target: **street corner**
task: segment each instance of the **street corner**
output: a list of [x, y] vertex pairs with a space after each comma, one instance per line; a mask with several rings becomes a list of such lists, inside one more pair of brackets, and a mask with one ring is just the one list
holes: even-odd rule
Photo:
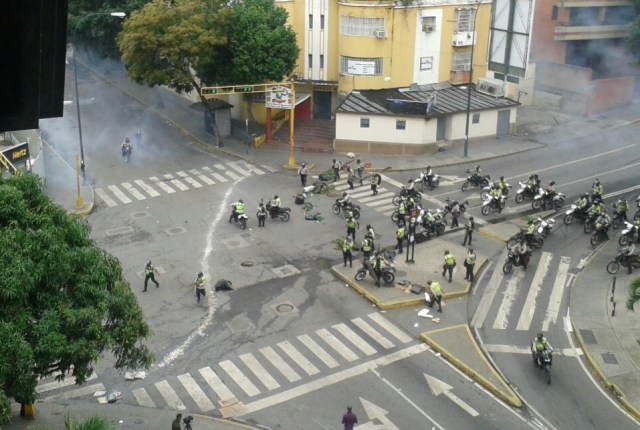
[[483, 226], [478, 229], [478, 233], [484, 237], [494, 240], [501, 243], [505, 244], [522, 229], [517, 223], [511, 222], [504, 222], [497, 224], [487, 224]]
[[460, 370], [503, 401], [512, 406], [518, 408], [522, 406], [521, 400], [492, 366], [480, 349], [467, 324], [460, 325], [424, 332], [420, 336], [421, 340], [427, 344]]

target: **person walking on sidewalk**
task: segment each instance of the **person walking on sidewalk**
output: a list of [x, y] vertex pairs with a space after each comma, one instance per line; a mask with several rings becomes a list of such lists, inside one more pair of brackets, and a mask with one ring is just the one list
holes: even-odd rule
[[445, 275], [448, 271], [449, 276], [448, 277], [448, 282], [452, 282], [452, 274], [453, 270], [456, 265], [456, 263], [455, 259], [451, 253], [450, 254], [449, 250], [445, 250], [444, 253], [444, 260], [442, 276], [445, 277]]
[[354, 183], [356, 179], [356, 175], [352, 168], [350, 167], [348, 167], [348, 171], [347, 182], [349, 186], [349, 189], [352, 190], [354, 189]]
[[347, 237], [351, 236], [354, 243], [356, 239], [355, 234], [356, 236], [356, 228], [360, 229], [359, 228], [359, 222], [351, 215], [346, 221], [347, 233]]
[[343, 428], [345, 430], [353, 430], [355, 425], [355, 424], [359, 423], [358, 422], [357, 416], [352, 412], [352, 408], [353, 407], [349, 406], [347, 407], [347, 411], [343, 416], [342, 420]]
[[343, 259], [344, 265], [342, 266], [346, 268], [347, 262], [349, 262], [349, 266], [352, 267], [352, 255], [353, 241], [347, 236], [343, 242], [342, 247]]
[[466, 246], [468, 240], [469, 245], [471, 245], [472, 239], [472, 235], [475, 227], [474, 218], [473, 216], [469, 216], [468, 220], [465, 226], [465, 234], [464, 239], [462, 243], [463, 246]]
[[403, 253], [403, 243], [405, 239], [406, 231], [404, 222], [398, 222], [398, 226], [396, 232], [397, 244], [396, 249], [398, 249], [398, 253], [401, 254]]
[[381, 175], [376, 172], [372, 174], [371, 181], [371, 189], [373, 193], [373, 196], [376, 196], [378, 193], [378, 187], [381, 183]]
[[435, 301], [438, 306], [438, 312], [442, 312], [442, 299], [443, 291], [439, 283], [438, 282], [429, 280], [427, 284], [430, 288], [432, 293], [435, 298]]
[[337, 160], [334, 158], [332, 161], [332, 167], [334, 174], [334, 182], [340, 179], [339, 170], [340, 172], [341, 167], [341, 163]]
[[172, 422], [172, 429], [170, 430], [181, 430], [182, 413], [178, 413], [176, 416], [176, 417]]
[[363, 184], [363, 177], [362, 177], [365, 167], [364, 163], [359, 159], [357, 159], [356, 162], [356, 169], [357, 175], [359, 179], [359, 185], [362, 186]]
[[306, 187], [307, 182], [308, 170], [305, 163], [303, 162], [298, 170], [298, 175], [300, 176], [301, 184], [302, 187]]
[[474, 268], [476, 260], [476, 255], [473, 249], [469, 248], [464, 264], [466, 271], [465, 277], [464, 279], [470, 282], [473, 282], [474, 276]]
[[157, 289], [159, 287], [159, 283], [157, 282], [155, 278], [155, 274], [159, 274], [159, 273], [155, 267], [153, 266], [151, 261], [149, 260], [146, 265], [145, 268], [145, 272], [144, 287], [143, 292], [146, 292], [147, 290], [148, 281], [150, 280], [154, 283], [155, 283]]
[[201, 302], [200, 301], [201, 295], [203, 298], [206, 294], [206, 291], [205, 286], [206, 288], [207, 279], [204, 275], [203, 272], [198, 272], [196, 279], [194, 283], [195, 294], [197, 299], [197, 303]]

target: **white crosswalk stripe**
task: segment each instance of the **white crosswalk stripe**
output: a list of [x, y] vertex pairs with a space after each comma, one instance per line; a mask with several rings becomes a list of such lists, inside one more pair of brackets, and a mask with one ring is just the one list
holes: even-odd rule
[[133, 182], [137, 185], [145, 192], [151, 197], [156, 197], [160, 196], [160, 193], [158, 192], [153, 188], [147, 184], [142, 180], [136, 180]]
[[189, 170], [189, 174], [190, 173], [200, 181], [205, 183], [207, 185], [214, 185], [216, 181], [214, 181], [200, 172], [196, 169], [193, 169]]
[[525, 275], [523, 271], [518, 271], [512, 274], [514, 275], [509, 280], [502, 300], [493, 325], [493, 329], [506, 329], [508, 324], [508, 318], [511, 312], [511, 308], [517, 296], [518, 290], [521, 285]]
[[100, 199], [106, 203], [108, 207], [113, 207], [118, 205], [118, 203], [112, 199], [110, 197], [102, 188], [95, 188], [95, 193]]
[[146, 196], [136, 189], [132, 184], [128, 182], [125, 182], [121, 184], [121, 185], [128, 193], [138, 200], [146, 200]]
[[199, 182], [189, 176], [186, 172], [180, 171], [175, 173], [181, 177], [184, 181], [190, 184], [193, 188], [198, 189], [196, 188], [200, 188], [203, 186]]
[[214, 167], [219, 170], [223, 172], [227, 176], [233, 180], [238, 180], [242, 178], [233, 172], [227, 169], [224, 165], [220, 164], [215, 164]]
[[109, 185], [108, 188], [118, 200], [119, 199], [122, 203], [127, 204], [132, 203], [132, 200], [127, 197], [118, 187], [114, 185]]
[[549, 326], [556, 321], [558, 316], [563, 292], [568, 275], [570, 260], [568, 257], [561, 257], [561, 259], [548, 306], [547, 307], [546, 314], [543, 322], [542, 331], [549, 331]]
[[157, 177], [150, 177], [149, 179], [153, 182], [166, 193], [170, 194], [177, 192], [167, 184], [162, 180], [161, 180]]
[[239, 166], [238, 163], [234, 162], [228, 162], [227, 165], [244, 176], [247, 177], [251, 176], [250, 172], [246, 170], [245, 166]]
[[541, 288], [545, 275], [548, 271], [552, 255], [548, 252], [542, 252], [540, 260], [536, 268], [534, 278], [529, 288], [525, 303], [516, 327], [516, 330], [528, 330], [532, 321], [535, 309], [536, 299]]
[[[304, 379], [317, 380], [319, 374], [326, 373], [329, 378], [341, 367], [357, 366], [379, 353], [382, 359], [398, 352], [392, 350], [398, 346], [387, 336], [381, 333], [382, 328], [403, 344], [413, 339], [379, 313], [373, 313], [364, 318], [354, 318], [350, 322], [335, 324], [330, 328], [317, 330], [313, 333], [299, 335], [289, 341], [282, 341], [276, 344], [279, 352], [269, 345], [259, 349], [260, 354], [246, 352], [219, 362], [179, 376], [157, 382], [147, 387], [140, 387], [131, 391], [132, 396], [139, 405], [156, 408], [169, 407], [176, 410], [197, 409], [203, 412], [210, 412], [223, 402], [254, 402], [270, 397], [274, 390], [293, 392], [292, 385], [306, 384]], [[305, 373], [302, 377], [291, 365], [298, 367]], [[324, 364], [321, 371], [313, 362]], [[215, 394], [211, 396], [209, 387]]]
[[186, 191], [189, 190], [189, 187], [183, 183], [183, 182], [178, 179], [176, 179], [174, 175], [170, 174], [165, 174], [164, 177], [166, 179], [175, 187], [182, 191]]

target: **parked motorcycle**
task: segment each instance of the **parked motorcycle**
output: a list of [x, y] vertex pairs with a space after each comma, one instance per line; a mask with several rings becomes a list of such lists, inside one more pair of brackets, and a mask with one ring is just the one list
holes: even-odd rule
[[428, 237], [435, 236], [439, 236], [445, 233], [446, 227], [446, 220], [441, 219], [439, 220], [435, 220], [430, 223], [423, 223], [422, 226]]
[[554, 218], [550, 218], [544, 219], [540, 217], [538, 217], [537, 221], [536, 219], [537, 225], [537, 232], [544, 237], [549, 237], [551, 233], [553, 227], [555, 223], [556, 222]]
[[514, 247], [518, 242], [522, 240], [526, 242], [529, 247], [534, 249], [538, 249], [542, 247], [544, 243], [544, 239], [538, 234], [534, 233], [534, 234], [530, 241], [527, 241], [526, 234], [526, 230], [521, 230], [515, 236], [508, 240], [507, 245], [508, 249]]
[[424, 188], [428, 187], [432, 190], [438, 187], [440, 182], [440, 175], [436, 174], [432, 174], [431, 183], [429, 183], [428, 179], [424, 172], [420, 172], [419, 177], [414, 181], [416, 190], [419, 191], [424, 191]]
[[414, 189], [415, 190], [409, 190], [404, 186], [402, 186], [400, 192], [392, 198], [392, 202], [395, 206], [399, 206], [402, 197], [408, 198], [409, 197], [413, 197], [413, 198], [415, 202], [416, 203], [420, 202], [422, 197], [420, 193]]
[[582, 220], [586, 220], [588, 216], [588, 212], [590, 207], [590, 205], [585, 206], [585, 208], [581, 209], [575, 204], [571, 204], [571, 207], [565, 211], [565, 215], [563, 221], [565, 225], [570, 225], [575, 219]]
[[[619, 270], [621, 265], [624, 269], [628, 268], [626, 256], [622, 254], [621, 250], [618, 250], [616, 256], [607, 264], [606, 269], [608, 273], [612, 274], [616, 274]], [[633, 254], [631, 265], [635, 268], [640, 268], [640, 253], [637, 252]]]
[[516, 193], [515, 200], [518, 204], [522, 203], [526, 199], [534, 199], [537, 194], [532, 188], [528, 186], [526, 182], [519, 181], [520, 189]]
[[[381, 267], [381, 273], [380, 277], [383, 282], [388, 285], [392, 284], [395, 280], [395, 276], [396, 270], [394, 265], [390, 262], [385, 259], [384, 258]], [[354, 277], [356, 281], [360, 281], [364, 280], [369, 270], [363, 261], [362, 267], [356, 272]], [[374, 261], [370, 261], [372, 265]], [[373, 277], [373, 273], [371, 276]]]
[[466, 180], [462, 183], [461, 190], [464, 192], [471, 186], [483, 188], [489, 186], [490, 175], [478, 175], [472, 174], [470, 170], [465, 171], [468, 175]]
[[531, 342], [531, 350], [535, 366], [544, 371], [546, 381], [549, 386], [551, 379], [551, 372], [550, 374], [552, 363], [552, 352], [546, 349], [537, 354], [534, 342]]
[[481, 210], [481, 213], [486, 216], [490, 213], [491, 209], [497, 210], [499, 213], [503, 210], [506, 205], [506, 198], [503, 194], [499, 200], [492, 198], [483, 202]]
[[633, 242], [635, 236], [638, 232], [638, 227], [634, 224], [625, 221], [625, 227], [622, 231], [620, 236], [618, 242], [621, 246], [625, 246], [629, 243]]
[[532, 202], [532, 207], [534, 210], [538, 210], [542, 207], [544, 210], [548, 206], [550, 206], [550, 209], [559, 209], [563, 206], [566, 196], [564, 193], [558, 192], [554, 195], [550, 203], [545, 196], [545, 191], [541, 188], [539, 192], [534, 198]]
[[243, 230], [247, 228], [248, 215], [245, 213], [242, 214], [235, 214], [237, 215], [233, 217], [233, 222], [239, 225]]
[[507, 258], [503, 266], [503, 274], [510, 274], [514, 266], [515, 267], [524, 267], [524, 262], [528, 265], [532, 251], [528, 250], [523, 256], [524, 261], [522, 261], [516, 253], [512, 251], [512, 247], [508, 247], [508, 253]]
[[[271, 206], [271, 202], [268, 202], [266, 206], [267, 211], [269, 214], [271, 219], [280, 218], [284, 222], [288, 222], [290, 219], [291, 209], [287, 207], [282, 207], [274, 208]], [[354, 216], [355, 218], [355, 213]]]
[[341, 210], [345, 215], [350, 211], [355, 219], [360, 219], [360, 212], [361, 208], [360, 206], [350, 202], [343, 207], [338, 201], [340, 199], [336, 199], [335, 203], [332, 206], [332, 210], [334, 214], [340, 214]]
[[[493, 187], [495, 184], [494, 182], [490, 182], [487, 186], [482, 189], [481, 194], [481, 199], [484, 201], [488, 200], [491, 196], [491, 191]], [[507, 197], [509, 193], [509, 189], [513, 187], [508, 183], [506, 183], [506, 185], [502, 190], [502, 195]]]

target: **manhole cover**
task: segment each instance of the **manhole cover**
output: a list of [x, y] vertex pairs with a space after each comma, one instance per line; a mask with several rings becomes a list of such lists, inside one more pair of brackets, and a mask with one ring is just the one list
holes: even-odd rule
[[597, 344], [597, 341], [594, 334], [592, 330], [588, 330], [584, 329], [586, 330], [580, 330], [583, 339], [586, 344]]
[[149, 213], [145, 211], [140, 211], [142, 212], [136, 212], [131, 214], [131, 217], [135, 219], [139, 218], [148, 217], [149, 215]]
[[274, 274], [280, 278], [283, 278], [301, 273], [297, 268], [292, 265], [287, 264], [282, 266], [276, 267], [272, 267], [271, 270]]
[[616, 365], [619, 363], [618, 362], [614, 354], [610, 353], [605, 353], [601, 354], [603, 360], [605, 364], [611, 364]]
[[289, 314], [293, 312], [297, 312], [297, 308], [291, 303], [287, 302], [283, 303], [280, 303], [276, 305], [273, 306], [273, 309], [276, 314], [280, 316]]
[[165, 230], [166, 234], [170, 236], [183, 233], [186, 232], [186, 229], [182, 227], [176, 227]]
[[254, 327], [250, 320], [244, 317], [240, 317], [235, 319], [232, 321], [226, 323], [227, 326], [232, 333], [239, 333], [249, 331], [254, 329]]
[[255, 264], [251, 261], [245, 261], [241, 263], [241, 266], [246, 267], [251, 267]]
[[106, 230], [106, 234], [109, 236], [116, 236], [131, 233], [135, 230], [132, 227], [128, 226], [122, 226], [124, 227], [120, 227], [112, 229]]

